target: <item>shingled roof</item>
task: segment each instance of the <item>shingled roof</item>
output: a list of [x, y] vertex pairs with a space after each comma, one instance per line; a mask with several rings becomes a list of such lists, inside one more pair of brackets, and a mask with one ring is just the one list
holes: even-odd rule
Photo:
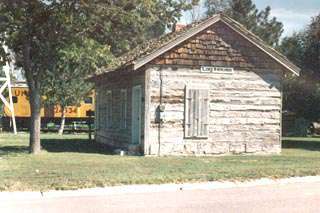
[[300, 69], [292, 63], [283, 55], [268, 45], [262, 40], [258, 37], [246, 29], [244, 26], [227, 16], [222, 14], [218, 14], [204, 20], [190, 24], [181, 30], [176, 32], [169, 33], [157, 39], [153, 39], [138, 46], [132, 50], [117, 59], [119, 59], [119, 65], [114, 69], [108, 71], [113, 71], [130, 66], [135, 70], [138, 69], [159, 56], [180, 44], [190, 38], [218, 22], [221, 21], [244, 38], [268, 55], [280, 64], [289, 71], [297, 75], [300, 73]]

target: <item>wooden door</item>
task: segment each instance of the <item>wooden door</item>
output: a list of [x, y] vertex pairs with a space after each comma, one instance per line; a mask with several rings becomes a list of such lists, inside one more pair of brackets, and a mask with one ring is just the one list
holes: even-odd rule
[[140, 144], [141, 140], [141, 102], [142, 98], [141, 87], [139, 84], [138, 86], [134, 86], [132, 90], [132, 127], [131, 125], [132, 133], [132, 144]]

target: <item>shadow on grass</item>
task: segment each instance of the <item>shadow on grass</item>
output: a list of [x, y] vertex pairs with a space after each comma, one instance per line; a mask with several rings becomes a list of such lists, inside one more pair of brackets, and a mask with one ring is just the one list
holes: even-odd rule
[[[62, 139], [42, 139], [41, 142], [42, 149], [48, 152], [58, 153], [67, 152], [79, 153], [104, 154], [108, 154], [108, 155], [112, 154], [112, 148], [93, 142], [91, 142], [86, 139], [66, 139], [60, 138]], [[320, 151], [320, 141], [316, 141], [304, 140], [302, 138], [298, 140], [283, 140], [282, 145], [283, 148], [292, 149], [299, 149], [313, 151]], [[27, 146], [0, 146], [0, 156], [15, 154], [19, 154], [28, 153], [29, 150]]]
[[0, 156], [2, 156], [12, 154], [17, 154], [28, 153], [29, 150], [28, 147], [24, 146], [3, 146], [5, 147], [0, 147]]
[[[85, 153], [109, 154], [113, 154], [111, 149], [100, 144], [83, 139], [42, 139], [41, 141], [41, 145], [42, 149], [47, 151], [48, 152], [62, 153], [62, 152]], [[29, 148], [26, 146], [5, 146], [1, 147], [0, 145], [0, 156], [11, 155], [27, 153], [29, 152]]]
[[316, 141], [314, 141], [299, 139], [301, 140], [285, 140], [282, 142], [282, 146], [283, 148], [292, 149], [302, 149], [312, 151], [320, 151], [320, 142]]
[[42, 149], [43, 149], [49, 152], [66, 152], [87, 153], [107, 154], [111, 154], [112, 153], [110, 149], [109, 148], [97, 143], [88, 141], [89, 140], [83, 139], [42, 139], [41, 142]]

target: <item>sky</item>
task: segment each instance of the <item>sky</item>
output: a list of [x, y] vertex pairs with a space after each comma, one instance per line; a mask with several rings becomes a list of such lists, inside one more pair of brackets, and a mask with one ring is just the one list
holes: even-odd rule
[[[271, 8], [271, 15], [276, 17], [280, 21], [284, 24], [284, 32], [282, 36], [289, 36], [293, 34], [293, 32], [297, 32], [301, 30], [310, 23], [312, 17], [320, 14], [320, 0], [253, 0], [259, 10], [261, 10], [268, 6], [272, 7]], [[185, 14], [181, 21], [183, 23], [189, 22], [189, 18], [188, 14]]]

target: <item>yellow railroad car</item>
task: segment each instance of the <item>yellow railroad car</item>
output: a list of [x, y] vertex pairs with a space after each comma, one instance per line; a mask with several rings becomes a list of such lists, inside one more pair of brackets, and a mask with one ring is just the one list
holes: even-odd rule
[[[14, 84], [12, 87], [12, 91], [15, 115], [17, 123], [17, 126], [19, 129], [24, 128], [28, 128], [29, 124], [29, 119], [31, 114], [29, 102], [28, 88], [26, 84]], [[79, 106], [68, 106], [65, 110], [65, 115], [67, 124], [74, 121], [87, 121], [91, 118], [90, 113], [94, 112], [95, 96], [93, 90], [80, 104]], [[45, 127], [49, 122], [58, 124], [61, 118], [61, 110], [60, 106], [50, 106], [42, 107], [41, 109], [42, 127]], [[10, 122], [11, 114], [8, 108], [4, 107], [4, 126], [10, 126]]]

